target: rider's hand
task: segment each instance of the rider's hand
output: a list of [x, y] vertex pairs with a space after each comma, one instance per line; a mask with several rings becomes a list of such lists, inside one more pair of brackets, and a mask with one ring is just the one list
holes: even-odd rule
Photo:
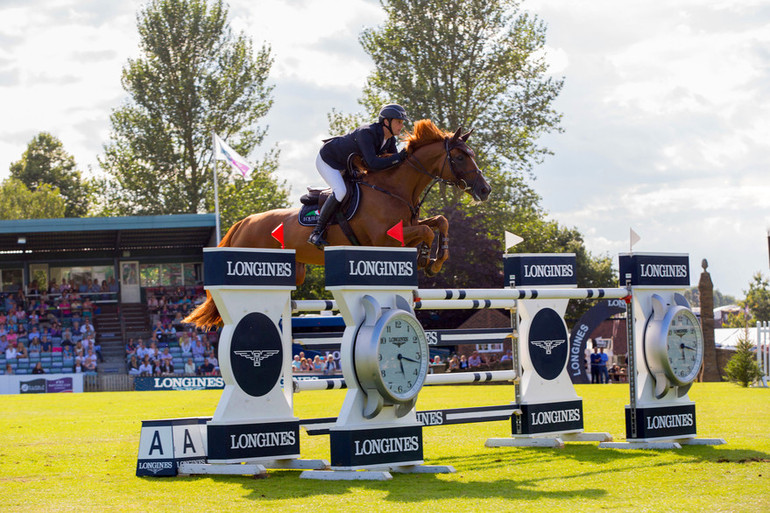
[[407, 159], [408, 155], [406, 149], [402, 149], [398, 154], [399, 160], [403, 162], [404, 161]]

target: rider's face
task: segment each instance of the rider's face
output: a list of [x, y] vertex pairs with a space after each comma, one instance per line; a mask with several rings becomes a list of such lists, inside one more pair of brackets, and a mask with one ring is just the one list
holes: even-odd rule
[[390, 122], [391, 130], [391, 131], [394, 136], [398, 136], [402, 130], [404, 126], [404, 120], [398, 119], [391, 119], [391, 124]]

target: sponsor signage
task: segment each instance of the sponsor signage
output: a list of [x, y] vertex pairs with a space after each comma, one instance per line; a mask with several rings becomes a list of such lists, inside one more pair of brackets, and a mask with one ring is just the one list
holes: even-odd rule
[[46, 393], [46, 378], [40, 378], [27, 381], [19, 381], [19, 391], [21, 394], [42, 393]]
[[[684, 437], [695, 437], [696, 431], [695, 404], [650, 408], [637, 408], [636, 413], [636, 439], [672, 439]], [[632, 439], [631, 430], [631, 408], [627, 405], [625, 410], [626, 426], [626, 439]]]
[[422, 437], [422, 426], [356, 430], [330, 430], [331, 467], [360, 467], [390, 464], [413, 463], [417, 464], [422, 463], [423, 458]]
[[517, 287], [552, 285], [577, 285], [576, 262], [576, 256], [572, 252], [562, 254], [504, 254], [504, 286], [510, 286], [512, 282]]
[[573, 325], [570, 337], [568, 371], [570, 378], [574, 384], [590, 383], [585, 364], [585, 352], [587, 345], [587, 341], [603, 321], [618, 313], [626, 312], [626, 303], [623, 299], [600, 300], [580, 318], [578, 322]]
[[517, 434], [534, 434], [583, 430], [583, 412], [581, 400], [563, 402], [535, 404], [520, 404], [521, 414], [521, 431], [517, 432], [516, 416], [512, 417], [512, 433]]
[[690, 283], [689, 266], [689, 256], [685, 254], [619, 254], [619, 284], [624, 287], [626, 283], [626, 274], [631, 274], [631, 285], [642, 286], [676, 286], [689, 287]]
[[251, 424], [207, 424], [207, 442], [209, 460], [243, 460], [249, 458], [293, 457], [298, 457], [300, 451], [299, 442], [299, 421]]
[[415, 248], [367, 248], [334, 247], [325, 249], [326, 288], [345, 286], [385, 286], [389, 288], [414, 288], [418, 286], [417, 279], [416, 258], [417, 254]]
[[63, 377], [65, 378], [51, 379], [46, 379], [46, 393], [69, 393], [73, 392], [73, 379], [70, 377]]
[[224, 382], [223, 378], [218, 376], [192, 377], [134, 377], [134, 387], [136, 391], [184, 390], [196, 390], [219, 389], [224, 388]]
[[535, 371], [538, 375], [547, 380], [552, 380], [558, 377], [564, 369], [567, 362], [569, 352], [568, 335], [564, 322], [559, 314], [551, 308], [542, 308], [532, 319], [528, 335], [528, 348], [529, 356]]
[[270, 318], [261, 312], [252, 312], [243, 317], [237, 324], [232, 336], [230, 347], [230, 361], [233, 374], [238, 386], [246, 393], [255, 397], [264, 396], [278, 384], [281, 376], [283, 361], [283, 347], [281, 335], [276, 326]]
[[205, 429], [206, 418], [188, 418], [180, 419], [142, 421], [142, 427], [136, 472], [136, 476], [177, 476], [180, 462], [206, 463], [205, 447], [202, 434]]
[[206, 286], [278, 286], [295, 287], [295, 255], [293, 250], [276, 250], [233, 248], [204, 248], [204, 273]]

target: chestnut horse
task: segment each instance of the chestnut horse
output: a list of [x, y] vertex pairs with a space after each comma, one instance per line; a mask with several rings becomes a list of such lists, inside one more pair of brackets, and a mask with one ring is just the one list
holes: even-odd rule
[[[418, 248], [418, 269], [424, 269], [429, 276], [437, 273], [448, 258], [448, 222], [444, 216], [418, 220], [420, 207], [428, 188], [439, 182], [455, 186], [471, 195], [477, 201], [486, 201], [492, 189], [475, 163], [473, 151], [465, 144], [471, 132], [462, 135], [460, 128], [453, 134], [441, 131], [429, 119], [415, 122], [414, 132], [406, 136], [407, 159], [396, 166], [379, 172], [364, 172], [360, 186], [361, 197], [359, 210], [349, 223], [362, 246], [398, 246], [399, 242], [385, 233], [399, 221], [403, 221], [404, 245]], [[324, 252], [306, 241], [313, 228], [299, 225], [298, 218], [299, 209], [278, 209], [251, 215], [233, 225], [217, 246], [228, 247], [278, 248], [280, 244], [270, 234], [283, 222], [285, 248], [296, 250], [296, 274], [298, 286], [305, 280], [305, 264], [324, 265]], [[212, 327], [221, 323], [221, 318], [211, 297], [208, 293], [206, 301], [192, 312], [185, 320], [201, 327]], [[349, 245], [349, 241], [338, 225], [328, 227], [327, 239], [332, 246]], [[436, 258], [431, 258], [430, 252], [435, 236], [434, 231], [440, 235]]]

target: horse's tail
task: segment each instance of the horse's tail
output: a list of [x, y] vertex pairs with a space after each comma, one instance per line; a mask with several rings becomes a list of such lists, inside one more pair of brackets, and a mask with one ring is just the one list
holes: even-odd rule
[[[221, 324], [222, 320], [215, 303], [209, 292], [207, 290], [205, 302], [200, 305], [191, 312], [182, 322], [192, 323], [201, 328], [208, 329], [215, 327]], [[217, 247], [227, 247], [231, 246], [231, 241], [234, 235], [244, 220], [241, 220], [233, 225], [219, 243]]]

